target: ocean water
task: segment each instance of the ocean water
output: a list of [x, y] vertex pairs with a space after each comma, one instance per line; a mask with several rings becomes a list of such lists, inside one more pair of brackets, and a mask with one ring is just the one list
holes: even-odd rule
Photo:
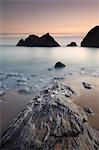
[[[1, 95], [6, 92], [10, 89], [12, 89], [17, 86], [21, 85], [26, 88], [38, 89], [46, 84], [51, 80], [55, 78], [61, 79], [67, 76], [69, 77], [74, 74], [78, 73], [79, 74], [88, 74], [92, 75], [97, 76], [99, 75], [99, 49], [97, 48], [84, 48], [80, 47], [80, 43], [85, 35], [55, 35], [54, 37], [57, 42], [62, 46], [60, 47], [51, 48], [29, 47], [16, 47], [16, 43], [22, 38], [24, 38], [28, 35], [3, 35], [0, 40], [0, 85]], [[54, 66], [57, 61], [60, 61], [62, 62], [67, 66], [63, 69], [54, 69]], [[66, 45], [73, 41], [77, 41], [76, 42], [78, 45], [78, 47], [66, 47]]]
[[[55, 40], [62, 46], [60, 47], [51, 48], [25, 47], [17, 47], [15, 46], [19, 39], [24, 38], [28, 35], [3, 35], [0, 39], [0, 111], [2, 115], [0, 115], [0, 123], [1, 121], [0, 128], [0, 135], [4, 133], [5, 130], [9, 127], [12, 122], [12, 121], [18, 114], [38, 92], [51, 81], [54, 79], [55, 80], [62, 80], [64, 83], [64, 79], [66, 79], [70, 82], [73, 76], [75, 77], [79, 75], [88, 75], [96, 77], [99, 77], [99, 49], [97, 48], [84, 48], [80, 47], [80, 43], [82, 40], [84, 36], [76, 35], [78, 36], [70, 35], [62, 35], [54, 36]], [[65, 68], [61, 69], [54, 69], [54, 66], [57, 61], [59, 61], [63, 62], [66, 66]], [[73, 41], [77, 41], [78, 47], [66, 47], [66, 45]]]

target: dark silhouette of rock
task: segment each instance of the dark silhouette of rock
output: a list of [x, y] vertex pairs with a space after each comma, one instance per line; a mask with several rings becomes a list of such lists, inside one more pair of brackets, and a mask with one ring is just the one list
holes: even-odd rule
[[67, 45], [67, 47], [71, 46], [75, 46], [73, 47], [77, 46], [76, 42], [71, 42], [71, 43]]
[[62, 68], [66, 66], [62, 63], [60, 62], [57, 62], [54, 67], [55, 68]]
[[48, 33], [44, 35], [40, 37], [39, 37], [35, 35], [31, 35], [27, 38], [25, 40], [21, 39], [16, 46], [20, 46], [35, 47], [56, 47], [60, 46], [54, 39], [52, 36], [51, 37], [49, 33]]
[[84, 110], [75, 104], [72, 99], [68, 98], [65, 96], [67, 92], [68, 91], [66, 86], [61, 83], [55, 82], [42, 90], [36, 97], [36, 98], [30, 101], [30, 102], [14, 121], [9, 128], [3, 135], [1, 138], [1, 149], [4, 150], [53, 150], [57, 150], [57, 145], [60, 146], [60, 149], [73, 150], [98, 150], [99, 148], [99, 131], [92, 128], [89, 124], [88, 118]]
[[81, 43], [81, 46], [84, 47], [94, 47], [99, 48], [99, 26], [96, 26], [90, 30], [85, 37]]

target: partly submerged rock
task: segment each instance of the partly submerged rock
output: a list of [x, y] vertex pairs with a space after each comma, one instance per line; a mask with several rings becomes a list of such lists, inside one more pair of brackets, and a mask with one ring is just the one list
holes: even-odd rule
[[19, 115], [10, 127], [4, 134], [1, 139], [1, 149], [4, 150], [18, 149], [19, 150], [32, 150], [30, 149], [37, 150], [37, 149], [44, 150], [54, 150], [57, 145], [59, 144], [61, 149], [72, 150], [84, 150], [82, 149], [91, 150], [98, 150], [99, 148], [99, 132], [92, 128], [88, 123], [87, 115], [86, 114], [83, 109], [82, 109], [75, 104], [74, 103], [71, 99], [66, 97], [65, 95], [65, 91], [66, 87], [62, 84], [57, 83], [59, 82], [54, 82], [47, 87], [43, 89], [40, 93], [35, 99], [31, 100], [29, 104], [27, 106]]
[[88, 89], [92, 89], [93, 88], [91, 84], [84, 82], [82, 82], [82, 84], [84, 87], [84, 88]]
[[60, 62], [57, 62], [54, 67], [55, 68], [64, 68], [65, 66], [66, 65]]
[[44, 35], [40, 37], [39, 37], [35, 35], [31, 35], [27, 38], [25, 40], [21, 39], [17, 44], [16, 46], [20, 46], [35, 47], [56, 47], [60, 46], [49, 33], [48, 33]]
[[67, 47], [72, 46], [74, 47], [77, 46], [76, 42], [71, 42], [71, 43], [67, 45]]
[[48, 68], [48, 71], [52, 71], [54, 69], [52, 68]]
[[26, 87], [20, 87], [22, 88], [18, 90], [18, 93], [23, 94], [29, 94], [30, 93], [30, 89], [29, 88], [25, 86]]
[[99, 26], [96, 26], [90, 30], [85, 37], [81, 43], [81, 46], [84, 47], [94, 47], [99, 48]]

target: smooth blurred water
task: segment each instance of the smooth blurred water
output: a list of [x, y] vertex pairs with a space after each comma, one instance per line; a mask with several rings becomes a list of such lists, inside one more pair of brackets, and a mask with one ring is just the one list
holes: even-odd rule
[[7, 46], [0, 46], [0, 59], [1, 71], [4, 72], [21, 72], [28, 73], [28, 72], [32, 73], [36, 73], [40, 71], [42, 71], [50, 67], [53, 67], [54, 65], [57, 61], [61, 61], [67, 65], [75, 65], [94, 66], [99, 66], [99, 49], [91, 48], [72, 47], [67, 47], [49, 48], [29, 48], [25, 47]]
[[[95, 74], [95, 72], [99, 71], [98, 69], [99, 65], [99, 49], [97, 48], [85, 48], [79, 47], [81, 46], [75, 47], [66, 47], [66, 43], [67, 44], [73, 41], [76, 41], [78, 45], [80, 45], [80, 41], [82, 40], [82, 36], [56, 36], [54, 37], [57, 42], [63, 46], [59, 47], [52, 48], [34, 47], [16, 47], [15, 45], [21, 37], [19, 36], [15, 36], [17, 37], [6, 35], [8, 36], [3, 36], [1, 41], [0, 41], [2, 45], [0, 47], [0, 72], [4, 72], [0, 76], [1, 81], [7, 73], [17, 73], [21, 74], [21, 72], [24, 76], [28, 76], [36, 75], [36, 77], [32, 79], [31, 83], [32, 81], [35, 85], [42, 77], [44, 81], [45, 81], [51, 78], [51, 79], [60, 75], [61, 76], [79, 71], [79, 73], [82, 67], [86, 69], [89, 73], [91, 73]], [[66, 64], [66, 68], [62, 69], [63, 70], [58, 70], [53, 69], [54, 65], [58, 61], [60, 61]], [[13, 85], [15, 81], [11, 80], [8, 80], [8, 75], [7, 78], [3, 79], [3, 84], [5, 84], [9, 87]], [[49, 71], [48, 68], [51, 68], [54, 70]]]

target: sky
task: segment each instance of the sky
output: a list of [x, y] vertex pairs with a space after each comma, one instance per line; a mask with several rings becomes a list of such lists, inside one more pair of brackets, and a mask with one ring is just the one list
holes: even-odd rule
[[24, 33], [29, 33], [40, 34], [48, 32], [51, 33], [57, 33], [57, 34], [61, 33], [66, 34], [64, 33], [73, 34], [85, 33], [87, 32], [93, 27], [97, 25], [99, 25], [99, 0], [0, 0], [0, 33]]

